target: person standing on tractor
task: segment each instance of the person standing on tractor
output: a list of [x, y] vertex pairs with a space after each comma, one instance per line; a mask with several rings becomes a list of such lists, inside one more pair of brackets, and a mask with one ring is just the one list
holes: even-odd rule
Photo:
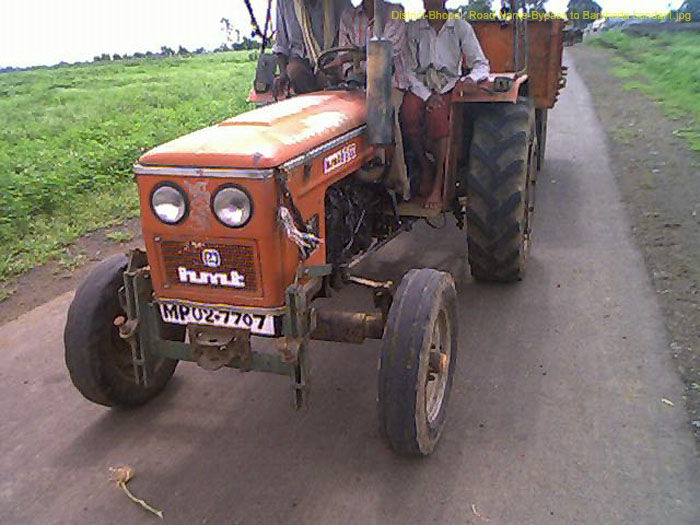
[[[410, 197], [410, 188], [407, 175], [401, 132], [399, 124], [399, 114], [405, 92], [409, 86], [409, 81], [405, 64], [406, 28], [404, 9], [402, 5], [387, 2], [380, 0], [381, 9], [385, 10], [383, 36], [392, 42], [392, 63], [393, 67], [391, 100], [394, 110], [394, 118], [395, 122], [394, 131], [394, 153], [389, 174], [389, 184], [407, 201]], [[340, 47], [350, 46], [364, 49], [373, 33], [375, 0], [364, 0], [356, 7], [349, 6], [341, 15], [339, 42]], [[350, 53], [336, 57], [328, 66], [341, 66], [353, 60]]]
[[341, 14], [345, 8], [351, 5], [349, 0], [278, 0], [276, 8], [276, 38], [272, 50], [276, 54], [280, 72], [277, 89], [278, 93], [287, 90], [290, 85], [297, 95], [322, 89], [324, 81], [315, 71], [317, 59], [321, 52], [336, 45], [338, 37], [338, 25]]
[[[448, 137], [451, 92], [458, 81], [465, 92], [475, 91], [478, 83], [489, 78], [489, 62], [484, 54], [473, 29], [468, 22], [449, 13], [445, 7], [445, 0], [423, 0], [425, 12], [422, 18], [410, 22], [407, 29], [409, 90], [405, 95], [401, 113], [404, 134], [416, 155], [421, 171], [420, 195], [426, 198], [425, 207], [437, 209], [441, 205]], [[426, 154], [426, 141], [433, 145], [432, 151], [437, 165], [433, 168]], [[463, 79], [462, 62], [464, 57], [470, 72]]]

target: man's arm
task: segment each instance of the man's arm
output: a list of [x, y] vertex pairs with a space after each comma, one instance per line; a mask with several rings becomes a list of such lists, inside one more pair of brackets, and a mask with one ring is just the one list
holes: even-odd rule
[[[340, 19], [338, 45], [341, 47], [362, 47], [356, 40], [353, 30], [355, 12], [351, 4], [342, 14]], [[332, 61], [327, 64], [327, 68], [339, 67], [352, 61], [353, 57], [351, 53], [340, 53]]]
[[407, 24], [405, 23], [404, 8], [400, 5], [388, 4], [391, 9], [387, 9], [384, 31], [384, 37], [392, 42], [392, 55], [395, 60], [404, 54], [404, 47], [406, 44], [406, 32]]
[[276, 7], [276, 30], [275, 41], [272, 48], [272, 52], [278, 56], [283, 55], [288, 58], [290, 54], [290, 48], [289, 37], [287, 31], [287, 27], [285, 23], [284, 6], [285, 0], [278, 0]]
[[480, 44], [472, 27], [469, 23], [463, 20], [458, 20], [461, 33], [460, 37], [462, 49], [462, 52], [466, 58], [466, 64], [471, 70], [467, 78], [471, 79], [475, 84], [488, 78], [490, 71], [490, 65], [488, 60], [484, 54]]
[[339, 27], [339, 40], [338, 45], [342, 47], [355, 45], [353, 31], [353, 17], [354, 11], [351, 5], [351, 7], [342, 12]]
[[276, 53], [277, 61], [279, 67], [280, 75], [281, 76], [286, 76], [289, 57], [286, 55], [282, 53]]
[[[350, 0], [333, 0], [335, 30], [334, 41], [334, 45], [340, 46], [344, 45], [342, 42], [343, 20], [345, 17], [347, 12], [352, 10], [353, 8], [352, 4]], [[324, 0], [316, 0], [322, 3]]]
[[418, 36], [419, 32], [413, 30], [414, 25], [411, 23], [407, 29], [406, 38], [406, 52], [404, 56], [406, 63], [406, 71], [408, 79], [410, 91], [426, 102], [430, 97], [431, 93], [427, 87], [418, 77], [416, 73], [419, 67], [418, 56]]
[[403, 90], [410, 86], [407, 70], [406, 56], [407, 34], [407, 24], [405, 20], [405, 14], [403, 6], [390, 4], [391, 9], [388, 10], [384, 34], [392, 43], [392, 51], [393, 77], [396, 87]]
[[352, 10], [353, 6], [350, 0], [335, 0], [335, 15], [338, 22], [335, 27], [339, 28], [342, 23], [342, 19], [346, 12]]

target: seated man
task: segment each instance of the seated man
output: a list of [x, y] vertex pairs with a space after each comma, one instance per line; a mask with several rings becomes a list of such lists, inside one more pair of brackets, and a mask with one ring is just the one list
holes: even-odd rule
[[[441, 206], [449, 123], [450, 99], [451, 91], [462, 76], [462, 57], [466, 57], [466, 63], [471, 71], [462, 82], [465, 91], [476, 90], [476, 84], [488, 78], [489, 64], [470, 24], [462, 19], [450, 17], [445, 8], [445, 0], [423, 0], [425, 11], [424, 17], [409, 23], [407, 33], [409, 91], [405, 95], [401, 113], [404, 134], [415, 152], [421, 171], [420, 194], [426, 198], [426, 207], [436, 208]], [[426, 154], [426, 140], [433, 144], [436, 164], [436, 170], [432, 168]]]
[[[392, 61], [393, 65], [392, 88], [392, 104], [394, 108], [394, 137], [395, 147], [389, 175], [389, 183], [397, 193], [405, 199], [410, 198], [410, 189], [407, 176], [399, 119], [399, 113], [405, 91], [408, 87], [408, 79], [404, 63], [406, 26], [403, 6], [381, 0], [381, 5], [385, 12], [384, 17], [385, 23], [383, 36], [392, 42]], [[363, 0], [361, 4], [356, 7], [348, 7], [341, 16], [339, 42], [339, 46], [354, 46], [360, 48], [366, 48], [368, 40], [373, 36], [374, 18], [374, 0]], [[337, 66], [352, 60], [350, 54], [337, 57], [330, 65]]]
[[324, 50], [336, 45], [338, 32], [338, 21], [343, 10], [350, 5], [350, 0], [278, 0], [276, 8], [276, 38], [272, 50], [276, 54], [280, 71], [278, 91], [286, 90], [290, 84], [294, 91], [298, 94], [314, 91], [323, 88], [321, 79], [317, 77], [314, 71], [318, 55]]

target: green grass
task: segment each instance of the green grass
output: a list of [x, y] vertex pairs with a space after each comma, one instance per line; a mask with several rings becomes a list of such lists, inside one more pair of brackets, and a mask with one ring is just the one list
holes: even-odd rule
[[132, 233], [128, 231], [124, 230], [117, 230], [119, 231], [109, 232], [104, 236], [110, 241], [122, 244], [126, 243], [132, 240], [134, 237]]
[[623, 87], [628, 90], [638, 90], [660, 105], [668, 116], [673, 119], [683, 119], [684, 124], [677, 129], [676, 134], [686, 139], [691, 149], [700, 153], [700, 33], [663, 33], [654, 38], [629, 36], [618, 31], [610, 31], [590, 39], [588, 44], [611, 50], [614, 54], [611, 73], [624, 81]]
[[611, 130], [611, 131], [616, 140], [622, 144], [628, 145], [639, 138], [638, 131], [629, 127], [619, 127]]
[[10, 297], [16, 292], [16, 288], [8, 288], [0, 287], [0, 302], [2, 302], [6, 300]]
[[66, 253], [58, 259], [58, 264], [53, 270], [54, 275], [57, 275], [63, 271], [69, 273], [80, 266], [86, 261], [86, 257], [84, 253], [80, 253], [74, 254]]
[[256, 65], [246, 51], [182, 57], [125, 60], [113, 62], [37, 69], [0, 74], [0, 241], [0, 283], [50, 259], [60, 257], [63, 248], [88, 231], [117, 224], [138, 214], [138, 202], [131, 167], [143, 151], [181, 135], [217, 122], [248, 109], [245, 100]]

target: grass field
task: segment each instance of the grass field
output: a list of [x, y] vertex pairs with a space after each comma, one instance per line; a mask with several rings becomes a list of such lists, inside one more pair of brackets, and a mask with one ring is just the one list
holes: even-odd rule
[[138, 214], [138, 201], [130, 168], [144, 150], [186, 133], [222, 120], [249, 108], [245, 100], [256, 67], [247, 51], [181, 57], [138, 59], [12, 72], [0, 74], [0, 237], [0, 283], [58, 255], [68, 243], [91, 230], [117, 223]]
[[654, 38], [629, 36], [620, 32], [610, 31], [588, 40], [588, 44], [613, 50], [615, 66], [611, 72], [615, 76], [625, 80], [624, 88], [628, 90], [638, 90], [661, 105], [667, 115], [673, 119], [681, 119], [684, 123], [675, 132], [686, 139], [691, 148], [700, 154], [700, 33], [688, 33], [662, 34]]

